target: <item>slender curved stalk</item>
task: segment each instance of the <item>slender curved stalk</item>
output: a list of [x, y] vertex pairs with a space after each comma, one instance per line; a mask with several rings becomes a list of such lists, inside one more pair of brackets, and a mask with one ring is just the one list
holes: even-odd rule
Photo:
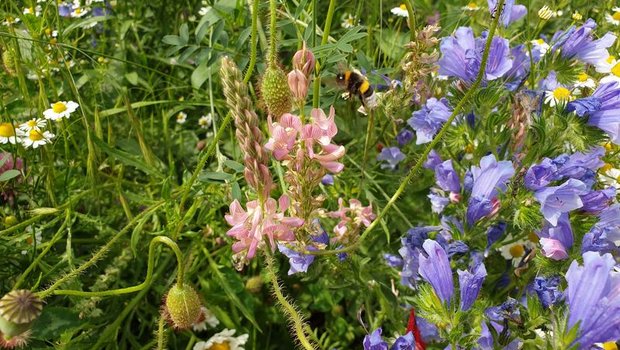
[[276, 67], [277, 57], [277, 44], [276, 40], [277, 36], [276, 27], [277, 13], [276, 0], [270, 0], [270, 34], [269, 32], [270, 37], [269, 58], [268, 63], [270, 67]]
[[405, 0], [404, 3], [406, 7], [408, 14], [409, 23], [410, 35], [410, 40], [415, 42], [416, 38], [416, 33], [415, 29], [416, 25], [415, 17], [415, 13], [413, 9], [412, 0]]
[[[344, 248], [336, 250], [306, 251], [305, 254], [318, 255], [322, 255], [337, 254], [352, 251], [358, 248], [368, 235], [379, 223], [385, 216], [406, 188], [409, 183], [421, 168], [430, 151], [439, 143], [443, 136], [463, 107], [469, 100], [482, 81], [485, 72], [490, 50], [491, 43], [497, 27], [500, 15], [496, 15], [492, 22], [485, 46], [478, 74], [475, 80], [463, 97], [454, 108], [452, 113], [448, 119], [426, 148], [413, 167], [401, 182], [401, 184], [392, 196], [386, 205], [376, 218], [364, 231], [356, 242]], [[499, 0], [497, 8], [502, 8], [505, 0]]]
[[369, 115], [367, 121], [368, 122], [367, 127], [366, 136], [364, 144], [362, 163], [362, 173], [360, 179], [359, 187], [361, 192], [365, 178], [368, 154], [368, 150], [370, 145], [370, 140], [374, 131], [375, 113], [374, 109], [369, 109]]
[[[328, 40], [331, 28], [335, 7], [336, 0], [330, 0], [326, 20], [324, 27], [323, 36], [321, 42], [322, 46], [326, 44]], [[313, 107], [318, 109], [320, 101], [320, 85], [321, 81], [320, 76], [320, 64], [317, 62], [315, 69], [315, 76], [313, 90]], [[312, 10], [316, 13], [316, 8]]]
[[292, 324], [292, 327], [296, 337], [302, 347], [307, 350], [315, 350], [316, 348], [307, 337], [305, 331], [304, 331], [307, 326], [304, 321], [302, 316], [298, 312], [295, 306], [287, 298], [283, 293], [277, 275], [277, 269], [273, 257], [267, 247], [265, 255], [266, 266], [274, 294], [283, 311], [289, 319]]
[[147, 274], [145, 280], [140, 284], [135, 286], [117, 289], [100, 291], [94, 291], [90, 292], [86, 291], [70, 290], [56, 290], [52, 291], [52, 294], [59, 295], [67, 295], [85, 297], [99, 297], [112, 296], [133, 293], [141, 290], [150, 285], [153, 277], [153, 272], [155, 261], [155, 248], [157, 243], [164, 244], [171, 248], [174, 252], [176, 256], [178, 268], [177, 273], [177, 286], [182, 287], [184, 279], [184, 266], [182, 253], [176, 243], [166, 236], [157, 236], [152, 239], [149, 245], [148, 261], [147, 266]]
[[252, 0], [252, 16], [251, 33], [250, 42], [251, 46], [250, 61], [246, 72], [244, 78], [244, 83], [248, 83], [250, 80], [256, 63], [257, 55], [257, 46], [258, 42], [257, 38], [258, 24], [258, 6], [259, 0]]
[[128, 232], [130, 228], [143, 218], [151, 214], [166, 202], [162, 201], [155, 204], [146, 210], [137, 215], [120, 231], [115, 235], [88, 260], [76, 269], [71, 271], [59, 279], [45, 290], [36, 293], [39, 298], [43, 299], [54, 292], [58, 287], [67, 281], [74, 278], [94, 264], [104, 256], [111, 248], [124, 234]]

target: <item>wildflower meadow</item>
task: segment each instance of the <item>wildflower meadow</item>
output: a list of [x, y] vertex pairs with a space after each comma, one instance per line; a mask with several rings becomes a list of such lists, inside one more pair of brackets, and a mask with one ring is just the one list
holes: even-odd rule
[[116, 349], [257, 350], [592, 349], [617, 350], [620, 343], [620, 4], [614, 0], [398, 0], [1, 0], [0, 9], [0, 349]]

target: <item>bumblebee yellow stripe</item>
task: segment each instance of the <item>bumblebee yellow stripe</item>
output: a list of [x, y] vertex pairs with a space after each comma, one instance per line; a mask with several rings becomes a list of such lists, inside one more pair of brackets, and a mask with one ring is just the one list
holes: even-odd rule
[[345, 71], [344, 74], [345, 78], [345, 82], [348, 82], [350, 78], [351, 74], [351, 71]]
[[360, 86], [359, 89], [360, 93], [364, 94], [365, 93], [369, 90], [370, 86], [370, 83], [368, 81], [364, 80]]

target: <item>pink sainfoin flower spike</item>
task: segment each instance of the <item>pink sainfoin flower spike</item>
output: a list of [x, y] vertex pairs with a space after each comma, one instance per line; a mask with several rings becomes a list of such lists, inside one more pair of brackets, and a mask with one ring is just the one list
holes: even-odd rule
[[368, 227], [376, 217], [372, 210], [371, 205], [364, 207], [358, 199], [351, 199], [349, 202], [349, 206], [347, 207], [343, 199], [339, 197], [339, 210], [326, 214], [331, 217], [340, 219], [339, 223], [333, 228], [339, 240], [346, 241], [363, 226]]
[[302, 128], [302, 123], [298, 116], [287, 113], [282, 115], [279, 123], [272, 123], [271, 116], [268, 117], [269, 131], [271, 136], [265, 146], [265, 148], [273, 152], [273, 157], [280, 161], [288, 159], [290, 153], [295, 146], [298, 134]]
[[[335, 111], [332, 105], [328, 116], [320, 109], [313, 109], [311, 113], [313, 120], [311, 124], [304, 125], [302, 132], [302, 139], [304, 139], [307, 153], [309, 158], [317, 160], [324, 168], [333, 173], [338, 173], [342, 171], [345, 165], [337, 161], [344, 156], [345, 152], [344, 146], [333, 144], [331, 143], [332, 139], [337, 133], [338, 129], [335, 123]], [[320, 147], [320, 151], [315, 151], [315, 143]]]
[[289, 206], [289, 197], [282, 195], [277, 203], [274, 198], [268, 198], [262, 207], [257, 199], [246, 203], [247, 212], [237, 200], [233, 201], [230, 206], [230, 213], [225, 216], [226, 221], [233, 227], [226, 234], [239, 240], [232, 247], [234, 253], [243, 255], [248, 260], [254, 257], [257, 248], [261, 242], [264, 235], [268, 237], [273, 250], [277, 241], [292, 241], [296, 238], [292, 230], [303, 225], [303, 220], [298, 218], [287, 217], [283, 215]]

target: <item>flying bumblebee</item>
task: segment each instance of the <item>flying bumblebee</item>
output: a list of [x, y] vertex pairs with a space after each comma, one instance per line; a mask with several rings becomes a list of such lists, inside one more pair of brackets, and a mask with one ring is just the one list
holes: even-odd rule
[[372, 109], [376, 107], [378, 103], [378, 98], [373, 88], [366, 77], [360, 71], [352, 69], [354, 70], [344, 70], [337, 74], [336, 78], [337, 84], [346, 90], [345, 97], [346, 98], [357, 95], [365, 109]]

